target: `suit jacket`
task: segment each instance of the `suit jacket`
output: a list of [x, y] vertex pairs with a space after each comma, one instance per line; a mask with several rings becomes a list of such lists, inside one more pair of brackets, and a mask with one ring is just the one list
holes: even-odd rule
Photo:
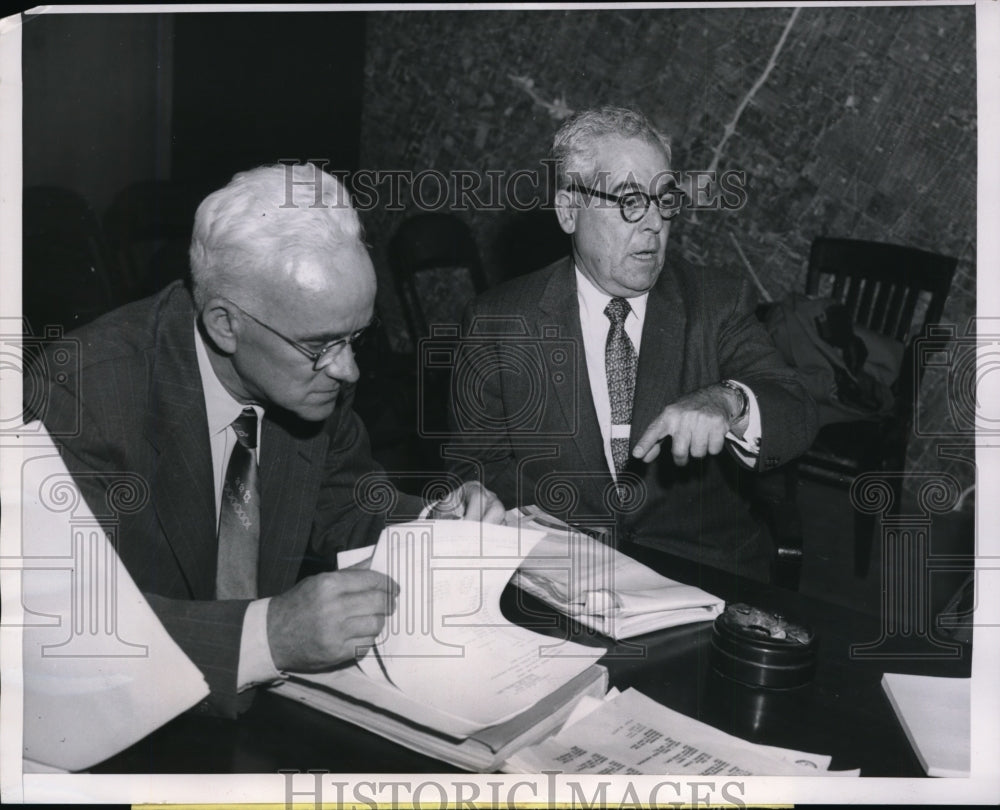
[[[63, 379], [49, 378], [47, 400], [40, 414], [51, 433], [59, 435], [63, 456], [93, 511], [115, 532], [119, 556], [169, 632], [205, 675], [212, 692], [212, 709], [231, 716], [236, 711], [236, 678], [243, 618], [248, 600], [216, 601], [217, 525], [210, 441], [194, 340], [195, 313], [189, 292], [177, 281], [153, 297], [123, 307], [69, 335], [78, 344], [79, 364]], [[338, 407], [326, 423], [308, 423], [280, 410], [266, 411], [261, 430], [261, 537], [258, 590], [261, 597], [279, 594], [295, 583], [307, 549], [329, 561], [338, 550], [374, 542], [385, 522], [385, 513], [359, 508], [354, 485], [363, 474], [380, 472], [371, 456], [366, 431], [351, 407], [354, 391], [345, 389]], [[149, 494], [118, 510], [108, 508], [115, 499], [115, 473], [125, 471], [139, 475]], [[418, 512], [420, 504], [403, 496], [402, 512]]]
[[[729, 454], [692, 460], [683, 468], [673, 464], [667, 439], [659, 458], [650, 464], [631, 458], [622, 478], [630, 500], [620, 501], [607, 462], [593, 404], [582, 339], [575, 273], [569, 258], [483, 294], [466, 309], [461, 349], [456, 356], [451, 419], [461, 445], [451, 450], [458, 473], [468, 477], [478, 476], [508, 504], [536, 503], [572, 522], [615, 528], [619, 542], [637, 542], [739, 573], [766, 579], [767, 559], [760, 528], [747, 509], [753, 472]], [[701, 387], [730, 378], [747, 384], [756, 396], [763, 421], [757, 469], [769, 471], [806, 450], [816, 432], [815, 405], [780, 357], [753, 314], [753, 292], [744, 277], [672, 265], [666, 266], [648, 297], [633, 404], [630, 448], [667, 404]]]

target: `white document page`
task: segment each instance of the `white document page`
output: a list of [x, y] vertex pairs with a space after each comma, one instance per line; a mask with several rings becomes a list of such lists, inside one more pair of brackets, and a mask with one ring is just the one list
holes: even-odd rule
[[371, 569], [388, 574], [401, 585], [396, 610], [388, 619], [377, 644], [378, 657], [370, 652], [359, 661], [363, 671], [374, 679], [382, 678], [379, 656], [392, 683], [412, 699], [481, 727], [498, 724], [525, 710], [590, 666], [606, 650], [543, 636], [510, 623], [500, 612], [499, 599], [512, 574], [542, 534], [478, 522], [443, 520], [419, 521], [385, 528], [371, 561]]
[[928, 776], [957, 777], [969, 776], [970, 771], [971, 749], [971, 722], [970, 713], [971, 679], [884, 673], [882, 684], [904, 731]]
[[555, 770], [566, 773], [713, 775], [735, 776], [752, 775], [828, 775], [829, 757], [753, 744], [727, 734], [666, 707], [633, 689], [596, 705], [589, 701], [578, 710], [590, 712], [574, 723], [565, 725], [557, 735], [520, 752], [509, 760], [505, 770], [532, 772]]
[[508, 524], [547, 532], [541, 541], [535, 544], [519, 570], [515, 582], [519, 587], [602, 634], [618, 639], [628, 638], [652, 631], [694, 622], [714, 620], [724, 609], [724, 601], [701, 589], [671, 580], [613, 548], [529, 506], [508, 512]]
[[[47, 446], [25, 448], [22, 469], [21, 531], [24, 569], [22, 574], [24, 726], [23, 749], [27, 770], [37, 769], [26, 761], [68, 770], [80, 770], [118, 753], [206, 697], [209, 691], [202, 675], [171, 638], [134, 583], [79, 490], [50, 439]], [[143, 483], [123, 477], [121, 495], [125, 509], [131, 497], [147, 497]], [[39, 424], [27, 429], [34, 445], [47, 437]], [[4, 672], [4, 682], [9, 684], [16, 673]], [[4, 516], [13, 519], [19, 512], [11, 507]]]

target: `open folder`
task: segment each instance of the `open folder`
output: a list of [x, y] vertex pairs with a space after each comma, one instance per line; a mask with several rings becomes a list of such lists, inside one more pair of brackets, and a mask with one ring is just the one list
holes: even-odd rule
[[322, 674], [297, 676], [277, 688], [276, 692], [357, 724], [411, 748], [472, 770], [492, 770], [515, 750], [555, 731], [582, 695], [603, 696], [607, 685], [607, 671], [594, 663], [606, 650], [533, 633], [506, 620], [499, 609], [500, 595], [524, 557], [542, 537], [542, 533], [474, 522], [429, 520], [391, 526], [383, 531], [369, 566], [389, 575], [401, 586], [396, 606], [374, 648], [361, 656], [356, 665]]
[[701, 589], [669, 579], [595, 538], [556, 519], [533, 506], [508, 511], [506, 522], [523, 530], [544, 531], [544, 536], [535, 543], [516, 573], [513, 581], [518, 587], [586, 626], [614, 639], [624, 639], [661, 629], [697, 622], [714, 620], [724, 609], [725, 601]]

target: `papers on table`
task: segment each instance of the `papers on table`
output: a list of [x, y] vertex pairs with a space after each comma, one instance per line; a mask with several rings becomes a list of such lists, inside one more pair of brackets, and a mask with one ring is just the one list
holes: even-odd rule
[[685, 585], [665, 577], [596, 539], [572, 528], [532, 506], [508, 511], [507, 524], [526, 530], [545, 531], [544, 537], [536, 543], [516, 574], [514, 581], [517, 586], [588, 627], [615, 639], [629, 638], [652, 631], [694, 622], [714, 620], [724, 609], [724, 601], [696, 587]]
[[610, 692], [603, 701], [584, 698], [559, 732], [548, 739], [520, 751], [509, 758], [502, 769], [508, 772], [538, 773], [548, 771], [567, 773], [703, 775], [743, 776], [748, 775], [858, 775], [858, 771], [829, 773], [830, 757], [750, 743], [671, 710], [632, 688], [622, 693]]
[[476, 732], [466, 737], [453, 737], [443, 733], [433, 726], [416, 723], [409, 718], [418, 716], [428, 721], [433, 720], [428, 708], [406, 696], [387, 682], [367, 678], [355, 664], [337, 671], [318, 675], [293, 676], [274, 688], [276, 693], [345, 720], [409, 748], [466, 769], [480, 772], [496, 770], [512, 753], [549, 735], [566, 720], [577, 701], [586, 696], [603, 696], [607, 688], [607, 671], [595, 664], [511, 720]]
[[[388, 574], [401, 586], [395, 612], [388, 618], [375, 650], [359, 660], [359, 667], [374, 682], [390, 681], [409, 701], [408, 719], [455, 736], [465, 736], [513, 718], [589, 668], [606, 650], [539, 635], [509, 622], [499, 610], [500, 595], [528, 551], [543, 537], [540, 533], [475, 522], [447, 520], [428, 520], [386, 527], [370, 560], [370, 568]], [[356, 563], [363, 555], [353, 554], [339, 557], [340, 565]]]
[[939, 777], [964, 777], [970, 774], [971, 741], [970, 702], [971, 679], [884, 673], [882, 680], [882, 686], [913, 749], [928, 775]]
[[[200, 672], [172, 640], [132, 580], [41, 425], [32, 425], [26, 431], [36, 447], [25, 447], [22, 469], [22, 522], [23, 686], [24, 706], [23, 749], [26, 770], [85, 769], [126, 748], [204, 698], [210, 692]], [[131, 482], [138, 497], [142, 494], [142, 482]], [[5, 684], [10, 684], [16, 673], [4, 672]]]

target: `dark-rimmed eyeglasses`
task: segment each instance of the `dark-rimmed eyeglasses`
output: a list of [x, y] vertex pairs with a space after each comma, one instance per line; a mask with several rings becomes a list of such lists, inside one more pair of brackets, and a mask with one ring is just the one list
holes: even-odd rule
[[329, 342], [316, 351], [289, 337], [245, 310], [230, 299], [226, 299], [243, 314], [262, 327], [275, 335], [294, 348], [311, 361], [313, 370], [318, 371], [327, 366], [337, 358], [347, 346], [357, 349], [378, 323], [377, 317], [373, 317], [372, 322], [347, 336]]
[[570, 186], [570, 191], [576, 191], [590, 195], [606, 201], [617, 203], [622, 217], [626, 222], [633, 223], [640, 221], [646, 214], [651, 203], [655, 204], [662, 220], [669, 221], [676, 217], [680, 212], [685, 194], [682, 189], [674, 187], [656, 197], [650, 195], [640, 190], [632, 190], [619, 195], [609, 193], [577, 184]]

